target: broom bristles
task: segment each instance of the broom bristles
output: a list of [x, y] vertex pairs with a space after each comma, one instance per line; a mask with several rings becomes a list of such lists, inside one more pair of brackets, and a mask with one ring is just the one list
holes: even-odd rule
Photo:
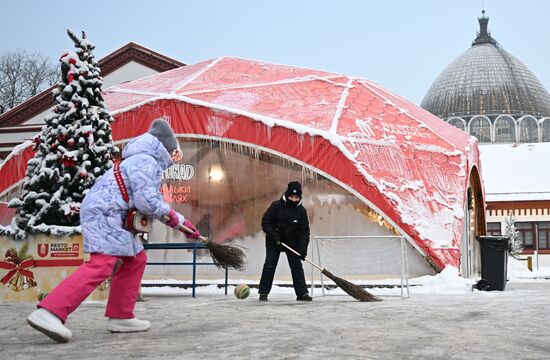
[[206, 241], [205, 244], [209, 250], [212, 258], [215, 264], [219, 268], [231, 268], [237, 270], [243, 270], [245, 263], [245, 256], [243, 251], [239, 248], [234, 246], [216, 243], [211, 241]]
[[334, 275], [324, 268], [322, 271], [323, 274], [335, 282], [335, 284], [348, 294], [354, 298], [362, 302], [367, 302], [382, 301], [382, 299], [370, 293], [363, 288], [352, 283], [344, 279], [338, 277]]

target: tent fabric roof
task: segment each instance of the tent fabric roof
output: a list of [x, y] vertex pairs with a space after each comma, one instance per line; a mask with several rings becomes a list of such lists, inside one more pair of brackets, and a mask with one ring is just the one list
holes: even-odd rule
[[[363, 198], [368, 204], [382, 213], [387, 220], [409, 237], [414, 245], [441, 267], [450, 264], [457, 266], [469, 171], [472, 166], [479, 166], [479, 156], [475, 139], [404, 99], [367, 80], [338, 74], [238, 58], [225, 57], [198, 63], [108, 89], [106, 99], [117, 120], [135, 123], [138, 117], [143, 122], [151, 113], [169, 118], [179, 134], [222, 138], [246, 143], [289, 156], [320, 171]], [[162, 110], [139, 110], [147, 104]], [[289, 131], [298, 142], [288, 141]], [[259, 131], [260, 135], [253, 137], [250, 133]], [[276, 130], [280, 132], [280, 138], [275, 137]]]
[[476, 139], [371, 81], [339, 74], [237, 58], [225, 57], [187, 66], [126, 83], [107, 89], [105, 99], [115, 118], [113, 137], [117, 140], [127, 139], [145, 132], [153, 120], [161, 116], [168, 119], [179, 136], [217, 139], [245, 144], [291, 158], [330, 178], [361, 198], [377, 211], [438, 267], [443, 268], [447, 265], [459, 266], [460, 244], [469, 173], [473, 166], [480, 167]]
[[11, 220], [15, 215], [16, 209], [7, 207], [7, 203], [1, 202], [0, 203], [0, 225], [7, 226], [11, 224]]

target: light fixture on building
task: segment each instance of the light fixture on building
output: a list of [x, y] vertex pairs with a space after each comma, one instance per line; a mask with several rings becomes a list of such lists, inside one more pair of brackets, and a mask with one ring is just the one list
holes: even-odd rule
[[220, 166], [215, 166], [210, 169], [209, 174], [210, 180], [218, 182], [220, 182], [223, 180], [224, 174], [224, 173]]

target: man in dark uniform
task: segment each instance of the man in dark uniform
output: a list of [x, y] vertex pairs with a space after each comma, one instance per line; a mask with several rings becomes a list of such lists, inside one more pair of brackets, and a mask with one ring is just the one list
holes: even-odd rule
[[[262, 228], [266, 235], [266, 256], [259, 287], [259, 301], [267, 301], [281, 251], [285, 251], [291, 269], [293, 284], [298, 301], [311, 301], [307, 288], [301, 260], [306, 258], [310, 234], [309, 223], [306, 209], [302, 205], [302, 191], [300, 182], [294, 181], [288, 184], [288, 188], [279, 200], [273, 202], [262, 217]], [[301, 254], [300, 257], [282, 247], [281, 241]]]

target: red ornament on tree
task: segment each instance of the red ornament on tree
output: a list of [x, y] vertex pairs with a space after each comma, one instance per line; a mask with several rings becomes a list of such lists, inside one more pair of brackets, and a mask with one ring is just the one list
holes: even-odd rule
[[62, 159], [61, 162], [65, 167], [75, 167], [73, 166], [77, 163], [76, 162], [70, 159]]
[[75, 140], [72, 138], [67, 141], [67, 145], [72, 148], [75, 144]]
[[36, 135], [33, 139], [33, 145], [32, 147], [33, 151], [36, 151], [38, 148], [41, 142], [40, 140], [40, 136], [38, 135]]
[[74, 167], [76, 163], [76, 157], [74, 156], [67, 156], [65, 153], [60, 160], [61, 163], [66, 167]]

